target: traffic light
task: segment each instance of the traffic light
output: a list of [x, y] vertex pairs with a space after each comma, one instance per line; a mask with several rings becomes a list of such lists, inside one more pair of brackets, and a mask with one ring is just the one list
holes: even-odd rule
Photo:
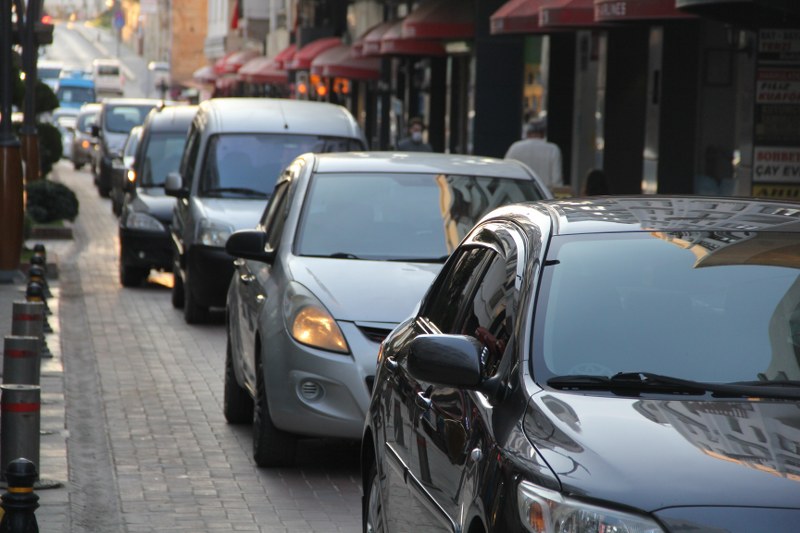
[[[42, 45], [52, 44], [53, 40], [53, 34], [54, 26], [50, 15], [44, 15], [41, 19], [34, 24], [34, 32], [37, 44]], [[19, 37], [18, 22], [14, 21], [12, 24], [12, 44], [23, 44], [19, 42]]]

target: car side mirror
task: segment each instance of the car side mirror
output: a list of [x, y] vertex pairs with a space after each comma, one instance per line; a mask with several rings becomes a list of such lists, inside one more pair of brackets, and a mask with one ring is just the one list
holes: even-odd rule
[[91, 130], [91, 135], [95, 137], [100, 137], [100, 129], [97, 124], [92, 124], [91, 127], [90, 132]]
[[184, 198], [188, 196], [188, 191], [183, 186], [183, 182], [181, 174], [178, 172], [170, 172], [166, 177], [164, 182], [165, 194], [180, 198]]
[[481, 368], [480, 357], [483, 347], [479, 341], [472, 337], [460, 335], [420, 335], [411, 341], [408, 362], [408, 370], [413, 377], [422, 381], [447, 386], [461, 387], [474, 389], [479, 387], [481, 383]]
[[230, 235], [227, 240], [225, 245], [225, 249], [228, 254], [232, 256], [271, 264], [274, 260], [275, 256], [274, 250], [267, 250], [267, 237], [265, 232], [260, 230], [239, 230]]

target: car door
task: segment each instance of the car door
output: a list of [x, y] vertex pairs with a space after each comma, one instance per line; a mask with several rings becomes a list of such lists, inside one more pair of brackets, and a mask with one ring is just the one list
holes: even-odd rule
[[[419, 453], [419, 461], [412, 463], [411, 476], [419, 492], [418, 499], [431, 498], [434, 507], [444, 514], [443, 529], [463, 521], [479, 481], [482, 464], [492, 456], [495, 440], [492, 429], [492, 403], [485, 393], [427, 383], [418, 382], [414, 435]], [[476, 234], [472, 248], [473, 264], [452, 274], [463, 289], [451, 313], [454, 320], [449, 323], [436, 317], [435, 310], [451, 301], [447, 294], [439, 295], [440, 302], [432, 302], [423, 313], [440, 332], [474, 337], [482, 344], [481, 365], [484, 379], [497, 379], [507, 372], [514, 354], [510, 342], [521, 274], [517, 260], [521, 238], [514, 228], [498, 224], [489, 224]]]
[[[243, 357], [245, 381], [255, 387], [255, 341], [261, 313], [266, 302], [268, 289], [264, 282], [267, 278], [272, 267], [262, 262], [237, 258], [234, 263], [236, 269], [233, 278], [238, 296], [238, 329]], [[275, 187], [258, 227], [266, 233], [268, 249], [276, 249], [283, 231], [291, 197], [290, 193], [293, 176], [291, 172], [284, 172]]]
[[[180, 166], [179, 172], [181, 176], [182, 188], [188, 193], [191, 189], [200, 149], [202, 133], [196, 122], [192, 123], [189, 131]], [[171, 232], [178, 256], [181, 257], [185, 253], [184, 244], [190, 236], [184, 235], [189, 227], [187, 219], [189, 215], [189, 200], [188, 195], [179, 196], [175, 204]], [[141, 169], [137, 169], [137, 175], [141, 175]]]

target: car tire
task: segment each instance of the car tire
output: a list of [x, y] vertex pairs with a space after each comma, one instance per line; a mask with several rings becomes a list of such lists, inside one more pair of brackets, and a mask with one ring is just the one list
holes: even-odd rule
[[259, 356], [256, 363], [256, 396], [254, 404], [253, 425], [253, 457], [258, 467], [268, 467], [291, 466], [295, 460], [295, 451], [296, 437], [275, 427], [270, 417], [264, 375], [264, 370]]
[[384, 533], [384, 523], [382, 501], [380, 497], [379, 484], [377, 466], [374, 459], [371, 464], [364, 493], [365, 497], [362, 517], [363, 533]]
[[138, 287], [146, 280], [149, 274], [149, 269], [127, 265], [121, 262], [119, 271], [120, 275], [120, 282], [123, 287]]
[[192, 290], [190, 267], [187, 266], [187, 274], [183, 289], [184, 294], [183, 303], [183, 309], [185, 322], [188, 324], [199, 324], [205, 322], [208, 316], [208, 307], [200, 305], [196, 300]]
[[233, 363], [232, 349], [230, 339], [228, 338], [226, 350], [224, 385], [223, 413], [226, 419], [229, 424], [243, 424], [253, 421], [253, 416], [254, 404], [253, 400], [245, 389], [239, 385], [236, 379]]
[[181, 309], [184, 304], [184, 288], [183, 281], [178, 268], [173, 265], [173, 284], [171, 294], [171, 302], [174, 309]]

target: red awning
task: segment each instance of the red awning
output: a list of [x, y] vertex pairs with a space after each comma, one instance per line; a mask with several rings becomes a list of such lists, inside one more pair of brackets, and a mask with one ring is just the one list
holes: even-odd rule
[[541, 28], [580, 27], [595, 25], [593, 0], [562, 0], [551, 5], [542, 5], [539, 11], [539, 24]]
[[503, 5], [494, 13], [490, 17], [490, 34], [527, 33], [539, 31], [539, 9], [541, 4], [541, 0], [510, 0]]
[[232, 89], [239, 81], [235, 75], [227, 75], [218, 78], [215, 83], [216, 88], [221, 91], [226, 91]]
[[289, 70], [309, 70], [312, 62], [318, 55], [327, 50], [341, 44], [341, 39], [338, 37], [328, 37], [315, 40], [307, 44], [298, 50], [292, 59], [285, 67]]
[[288, 83], [288, 71], [282, 70], [274, 58], [268, 58], [264, 56], [260, 56], [249, 61], [237, 72], [237, 78], [242, 82], [264, 84], [268, 83], [279, 84], [284, 84]]
[[375, 56], [380, 55], [381, 47], [381, 41], [383, 36], [397, 21], [386, 21], [376, 26], [370, 30], [363, 36], [360, 54], [363, 56]]
[[404, 38], [454, 40], [474, 38], [475, 30], [475, 8], [473, 0], [426, 0], [410, 13], [403, 21], [402, 34]]
[[296, 44], [291, 44], [276, 54], [273, 58], [279, 68], [286, 70], [289, 62], [293, 59], [294, 55], [296, 54], [297, 48]]
[[613, 22], [655, 19], [653, 20], [680, 18], [689, 18], [694, 17], [676, 8], [676, 0], [594, 0], [594, 17], [596, 22]]
[[217, 79], [217, 75], [211, 65], [206, 65], [199, 68], [193, 72], [192, 78], [196, 81], [203, 83], [213, 83]]
[[359, 80], [376, 80], [380, 78], [380, 59], [373, 57], [357, 57], [352, 54], [352, 46], [340, 44], [319, 54], [311, 63], [310, 69], [311, 73], [326, 77], [338, 77]]
[[219, 74], [227, 74], [236, 73], [245, 63], [259, 55], [258, 51], [248, 49], [228, 53], [222, 58], [216, 61], [214, 69]]
[[402, 31], [403, 20], [394, 23], [383, 35], [380, 41], [380, 55], [387, 55], [435, 56], [442, 56], [446, 55], [446, 51], [441, 41], [430, 39], [421, 39], [403, 38]]

